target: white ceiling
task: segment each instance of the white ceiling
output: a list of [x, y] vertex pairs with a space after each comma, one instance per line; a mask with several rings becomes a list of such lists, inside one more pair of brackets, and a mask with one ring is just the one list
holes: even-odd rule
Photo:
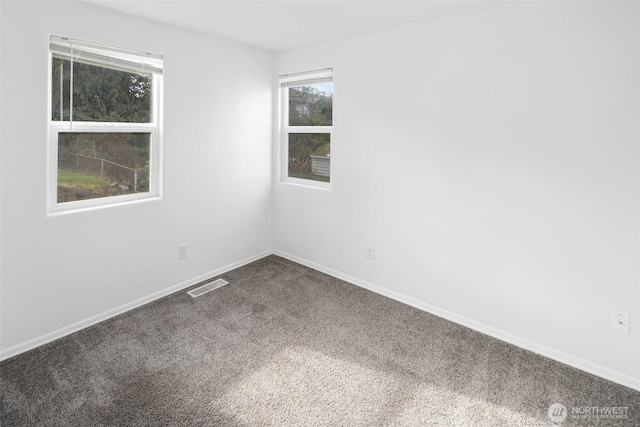
[[85, 0], [102, 7], [211, 35], [219, 36], [275, 52], [295, 48], [423, 20], [431, 19], [472, 9], [487, 7], [494, 3], [482, 0], [466, 1], [327, 1], [268, 1], [129, 1]]

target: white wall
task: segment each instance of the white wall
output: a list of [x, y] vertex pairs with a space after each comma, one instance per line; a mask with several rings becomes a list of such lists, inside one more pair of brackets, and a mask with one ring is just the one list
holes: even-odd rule
[[[3, 358], [100, 318], [173, 287], [271, 251], [271, 169], [273, 54], [256, 49], [147, 22], [77, 2], [1, 2], [1, 179], [2, 185], [1, 346]], [[48, 38], [51, 34], [164, 54], [164, 199], [47, 218], [46, 202]], [[177, 244], [189, 243], [189, 258], [177, 260]]]
[[[312, 189], [275, 181], [274, 191], [274, 249], [278, 253], [325, 270], [475, 328], [606, 377], [640, 389], [639, 237], [640, 233], [640, 4], [628, 2], [536, 2], [511, 5], [445, 18], [279, 54], [276, 60], [277, 73], [289, 73], [334, 66], [334, 129], [332, 149], [332, 191]], [[632, 335], [611, 332], [612, 309], [624, 310], [632, 314]], [[375, 243], [376, 261], [365, 260], [365, 247]], [[334, 251], [335, 238], [344, 238], [344, 253]]]

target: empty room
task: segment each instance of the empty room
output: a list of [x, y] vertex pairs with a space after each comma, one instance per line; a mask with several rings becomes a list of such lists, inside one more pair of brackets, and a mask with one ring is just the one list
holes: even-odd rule
[[640, 426], [640, 1], [120, 1], [0, 1], [0, 426]]

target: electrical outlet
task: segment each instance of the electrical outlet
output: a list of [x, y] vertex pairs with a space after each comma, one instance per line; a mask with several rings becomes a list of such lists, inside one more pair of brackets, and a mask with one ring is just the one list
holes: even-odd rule
[[373, 260], [374, 260], [375, 250], [374, 245], [369, 245], [367, 248], [366, 258]]
[[185, 242], [185, 244], [180, 244], [178, 247], [178, 257], [179, 259], [183, 259], [187, 257], [188, 255], [188, 246]]
[[336, 243], [335, 248], [337, 252], [343, 252], [343, 240], [338, 238], [336, 241]]
[[617, 332], [624, 334], [630, 334], [630, 317], [629, 313], [623, 312], [614, 311], [612, 317], [612, 329]]

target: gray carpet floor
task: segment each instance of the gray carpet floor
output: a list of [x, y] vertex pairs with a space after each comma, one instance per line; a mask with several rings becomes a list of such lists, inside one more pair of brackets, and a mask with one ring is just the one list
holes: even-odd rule
[[[640, 393], [553, 361], [283, 259], [272, 255], [222, 275], [230, 284], [195, 299], [180, 292], [0, 363], [0, 423], [2, 427], [35, 425], [58, 426], [478, 426], [640, 426]], [[571, 410], [589, 407], [623, 407], [623, 418], [579, 417]], [[552, 424], [547, 409], [556, 402], [565, 405], [569, 414], [561, 424]]]

